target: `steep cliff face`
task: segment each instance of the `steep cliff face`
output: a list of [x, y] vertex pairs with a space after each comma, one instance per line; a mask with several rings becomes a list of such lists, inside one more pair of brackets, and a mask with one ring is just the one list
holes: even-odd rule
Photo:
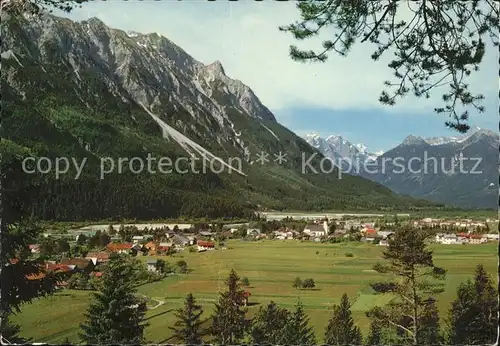
[[[204, 138], [213, 137], [223, 146], [229, 145], [244, 151], [246, 142], [241, 138], [235, 143], [239, 133], [245, 129], [238, 126], [238, 115], [270, 123], [276, 124], [274, 116], [259, 100], [249, 87], [226, 76], [220, 62], [205, 66], [166, 38], [154, 33], [142, 35], [108, 28], [103, 22], [95, 18], [82, 22], [76, 22], [44, 14], [40, 19], [31, 16], [15, 22], [9, 19], [4, 29], [3, 56], [21, 60], [21, 64], [38, 65], [42, 72], [55, 62], [65, 67], [67, 75], [59, 76], [71, 83], [74, 93], [86, 94], [90, 76], [98, 83], [106, 86], [108, 92], [126, 102], [131, 101], [145, 106], [162, 118], [168, 119], [170, 124], [187, 135]], [[3, 71], [18, 94], [27, 94], [31, 90], [24, 90], [22, 80], [15, 80], [16, 68]], [[41, 76], [49, 81], [55, 76]], [[184, 118], [180, 114], [190, 116]]]

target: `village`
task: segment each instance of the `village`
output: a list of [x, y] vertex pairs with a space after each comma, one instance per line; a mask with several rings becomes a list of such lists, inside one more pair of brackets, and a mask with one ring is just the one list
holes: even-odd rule
[[[226, 242], [231, 239], [238, 239], [242, 241], [260, 241], [265, 240], [284, 241], [289, 240], [308, 241], [320, 243], [363, 242], [379, 246], [386, 246], [396, 228], [402, 225], [415, 228], [416, 231], [424, 229], [433, 232], [434, 236], [429, 238], [430, 242], [447, 245], [462, 244], [480, 244], [499, 240], [498, 233], [489, 232], [488, 220], [480, 222], [465, 219], [461, 220], [447, 220], [427, 218], [419, 220], [379, 220], [370, 222], [354, 219], [330, 219], [319, 216], [314, 218], [295, 220], [291, 218], [228, 225], [202, 224], [138, 224], [91, 226], [58, 234], [45, 233], [41, 242], [28, 245], [32, 255], [47, 259], [43, 267], [46, 272], [63, 272], [69, 277], [76, 273], [83, 273], [95, 279], [103, 275], [100, 267], [104, 266], [112, 253], [125, 254], [136, 257], [149, 256], [144, 262], [144, 269], [152, 273], [173, 274], [173, 269], [168, 273], [158, 263], [161, 256], [168, 256], [185, 251], [201, 253], [216, 250], [227, 251]], [[52, 252], [48, 253], [46, 242], [69, 244], [61, 248], [66, 251], [56, 250], [58, 246], [52, 246]], [[62, 281], [59, 286], [64, 287], [68, 281]], [[41, 274], [29, 279], [38, 279]]]

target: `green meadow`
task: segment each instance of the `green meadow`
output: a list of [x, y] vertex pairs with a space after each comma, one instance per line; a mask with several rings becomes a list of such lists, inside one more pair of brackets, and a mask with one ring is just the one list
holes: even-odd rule
[[[345, 292], [350, 296], [354, 318], [366, 334], [369, 322], [364, 313], [373, 306], [385, 304], [389, 298], [383, 295], [375, 295], [368, 283], [388, 278], [371, 270], [375, 263], [382, 260], [380, 256], [384, 248], [370, 244], [353, 243], [339, 244], [322, 244], [289, 240], [252, 242], [234, 240], [227, 243], [228, 249], [197, 253], [181, 252], [166, 260], [172, 263], [182, 259], [186, 261], [191, 271], [187, 274], [173, 276], [139, 287], [139, 293], [150, 298], [149, 305], [154, 306], [160, 301], [164, 304], [148, 311], [146, 337], [151, 343], [169, 342], [170, 328], [174, 321], [173, 311], [180, 307], [186, 294], [191, 291], [204, 308], [206, 318], [210, 315], [219, 290], [225, 290], [224, 281], [230, 269], [234, 268], [241, 277], [248, 277], [251, 285], [248, 289], [251, 293], [248, 310], [250, 317], [262, 306], [272, 300], [281, 306], [292, 309], [299, 298], [304, 305], [320, 342], [329, 317], [331, 306], [339, 302], [341, 295]], [[44, 342], [55, 343], [63, 341], [66, 337], [73, 342], [78, 342], [79, 324], [84, 321], [84, 314], [90, 299], [90, 292], [84, 291], [64, 290], [50, 297], [38, 299], [23, 308], [12, 320], [21, 326], [21, 335], [33, 338], [32, 342]], [[441, 316], [444, 317], [460, 283], [472, 277], [476, 264], [483, 264], [492, 277], [497, 281], [497, 243], [476, 245], [432, 245], [436, 264], [448, 270], [445, 291], [437, 296]], [[316, 283], [316, 290], [297, 290], [292, 287], [292, 282], [297, 275], [300, 279], [313, 278]], [[152, 257], [140, 257], [145, 261]], [[348, 257], [348, 252], [354, 256]]]

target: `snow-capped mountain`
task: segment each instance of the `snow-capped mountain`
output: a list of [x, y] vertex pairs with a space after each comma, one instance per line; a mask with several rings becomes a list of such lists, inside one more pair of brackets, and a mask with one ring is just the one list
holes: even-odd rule
[[[412, 135], [407, 136], [398, 146], [385, 152], [369, 153], [364, 145], [360, 144], [355, 145], [339, 136], [330, 136], [324, 139], [317, 133], [307, 134], [304, 138], [313, 147], [331, 159], [347, 173], [359, 175], [382, 184], [395, 192], [446, 204], [470, 208], [494, 208], [497, 203], [499, 134], [486, 129], [475, 128], [467, 134], [458, 136], [425, 138]], [[460, 157], [464, 158], [462, 172], [460, 170]], [[424, 164], [427, 157], [428, 163]], [[351, 166], [346, 162], [352, 162]]]
[[427, 144], [433, 146], [437, 146], [447, 144], [457, 144], [461, 143], [465, 141], [474, 134], [478, 132], [482, 133], [483, 132], [492, 132], [484, 129], [477, 127], [468, 134], [461, 135], [457, 136], [443, 136], [422, 138], [422, 137], [410, 135], [404, 139], [405, 140], [401, 143], [406, 145], [423, 144]]
[[467, 134], [456, 136], [452, 136], [430, 137], [426, 138], [425, 141], [426, 142], [431, 145], [440, 145], [450, 143], [460, 143], [466, 140], [473, 134], [479, 131], [482, 131], [482, 129], [478, 127], [477, 127], [471, 131], [471, 134]]
[[320, 152], [327, 158], [331, 159], [337, 166], [342, 168], [346, 173], [356, 174], [358, 168], [366, 162], [372, 161], [384, 153], [381, 151], [375, 153], [369, 152], [364, 144], [354, 144], [345, 139], [341, 136], [335, 135], [331, 135], [324, 139], [317, 133], [309, 133], [304, 136], [304, 138], [309, 144]]

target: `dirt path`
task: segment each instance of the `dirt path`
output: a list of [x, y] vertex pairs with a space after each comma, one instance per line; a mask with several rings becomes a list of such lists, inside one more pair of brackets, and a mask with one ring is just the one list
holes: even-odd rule
[[148, 296], [141, 294], [137, 294], [139, 295], [146, 298], [157, 302], [157, 304], [156, 305], [152, 307], [148, 307], [148, 310], [152, 310], [157, 308], [165, 304], [165, 301], [150, 297], [146, 297]]
[[157, 308], [163, 305], [164, 303], [165, 305], [165, 301], [159, 300], [160, 299], [151, 298], [150, 299], [158, 302], [157, 305], [156, 305], [153, 307], [148, 308], [148, 310], [156, 309]]

